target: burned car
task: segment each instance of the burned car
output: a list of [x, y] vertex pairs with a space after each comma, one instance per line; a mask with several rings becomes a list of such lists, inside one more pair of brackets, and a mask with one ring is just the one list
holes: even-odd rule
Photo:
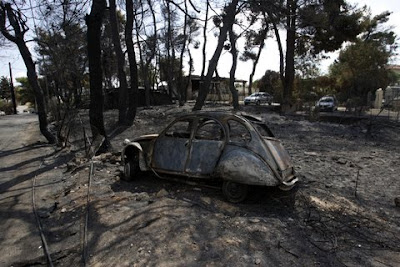
[[135, 178], [140, 171], [154, 171], [157, 175], [180, 176], [189, 177], [193, 179], [216, 179], [222, 181], [222, 191], [225, 198], [231, 202], [239, 202], [245, 200], [248, 190], [248, 185], [277, 186], [285, 191], [292, 188], [298, 180], [295, 175], [294, 169], [288, 153], [284, 148], [279, 140], [275, 138], [269, 128], [259, 119], [246, 115], [238, 115], [222, 112], [195, 112], [177, 118], [164, 129], [161, 133], [142, 136], [131, 141], [127, 140], [124, 141], [125, 146], [122, 151], [122, 159], [124, 167], [124, 177], [129, 180]]

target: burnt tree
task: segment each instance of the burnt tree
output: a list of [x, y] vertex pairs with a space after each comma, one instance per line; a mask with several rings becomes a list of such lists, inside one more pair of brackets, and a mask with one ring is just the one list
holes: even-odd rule
[[[97, 139], [100, 135], [106, 138], [106, 134], [104, 124], [103, 112], [104, 108], [104, 98], [102, 84], [102, 80], [101, 49], [100, 41], [102, 21], [106, 7], [106, 0], [94, 0], [92, 6], [90, 14], [86, 16], [87, 32], [87, 39], [90, 79], [90, 106], [89, 113], [90, 123], [93, 139]], [[103, 149], [107, 149], [108, 141], [107, 141], [102, 144]]]
[[116, 8], [116, 4], [115, 0], [109, 0], [110, 6], [110, 22], [112, 38], [114, 50], [116, 55], [119, 84], [119, 103], [118, 107], [119, 111], [119, 117], [118, 124], [121, 125], [132, 124], [132, 122], [127, 122], [128, 99], [127, 94], [128, 88], [127, 90], [128, 85], [125, 70], [124, 71], [125, 63], [125, 56], [123, 52], [121, 47], [121, 43], [119, 33], [117, 17]]
[[212, 80], [212, 76], [215, 71], [222, 51], [224, 47], [224, 43], [227, 37], [228, 30], [229, 30], [235, 19], [236, 11], [238, 0], [234, 0], [225, 7], [225, 12], [223, 16], [222, 23], [223, 23], [220, 32], [218, 39], [218, 44], [214, 53], [209, 63], [206, 77], [202, 86], [200, 89], [198, 98], [197, 99], [195, 105], [193, 109], [194, 111], [199, 110], [203, 107], [204, 103], [209, 92]]
[[238, 54], [236, 46], [237, 36], [233, 30], [233, 24], [231, 24], [229, 30], [230, 50], [230, 52], [232, 56], [232, 64], [230, 72], [230, 75], [229, 88], [232, 95], [233, 101], [233, 107], [236, 111], [237, 110], [239, 109], [239, 105], [238, 92], [235, 87], [235, 77], [237, 65]]
[[[56, 137], [49, 131], [45, 105], [45, 99], [41, 88], [38, 82], [38, 79], [31, 53], [28, 48], [24, 39], [25, 35], [29, 29], [26, 24], [26, 20], [23, 15], [19, 10], [13, 8], [10, 3], [0, 2], [0, 30], [4, 37], [10, 41], [16, 44], [22, 57], [26, 67], [28, 80], [33, 90], [36, 100], [40, 131], [50, 144], [56, 143]], [[14, 33], [12, 34], [6, 24], [7, 19]]]
[[127, 48], [128, 58], [130, 70], [130, 88], [128, 91], [128, 103], [127, 122], [132, 124], [135, 118], [138, 104], [138, 72], [136, 60], [136, 55], [134, 47], [133, 38], [133, 33], [134, 13], [133, 0], [126, 0], [126, 13], [127, 18], [125, 30], [125, 36]]

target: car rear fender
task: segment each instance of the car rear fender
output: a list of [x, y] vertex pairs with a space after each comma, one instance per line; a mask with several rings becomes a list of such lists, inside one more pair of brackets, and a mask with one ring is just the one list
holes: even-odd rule
[[230, 146], [229, 148], [225, 149], [216, 168], [216, 172], [217, 176], [223, 179], [245, 184], [253, 185], [274, 186], [280, 185], [281, 183], [280, 179], [275, 175], [273, 170], [269, 166], [262, 158], [255, 153], [243, 147], [235, 146]]
[[143, 149], [141, 145], [139, 143], [135, 142], [129, 142], [125, 147], [122, 152], [121, 159], [123, 164], [125, 163], [125, 159], [128, 158], [133, 157], [136, 155], [138, 155], [139, 161], [139, 166], [141, 171], [145, 171], [149, 170], [149, 169], [144, 158]]

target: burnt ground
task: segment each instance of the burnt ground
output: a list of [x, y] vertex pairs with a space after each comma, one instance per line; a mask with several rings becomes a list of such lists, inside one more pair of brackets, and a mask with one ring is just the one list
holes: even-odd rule
[[[82, 112], [83, 124], [76, 123], [72, 136], [76, 141], [68, 149], [53, 151], [49, 146], [46, 151], [37, 151], [35, 143], [31, 146], [34, 153], [42, 153], [43, 157], [36, 161], [42, 171], [35, 172], [36, 186], [36, 206], [55, 266], [81, 265], [84, 260], [91, 266], [247, 266], [251, 265], [270, 266], [400, 266], [400, 209], [393, 201], [400, 196], [400, 145], [399, 125], [375, 120], [371, 128], [366, 121], [356, 121], [349, 124], [322, 122], [312, 122], [300, 117], [281, 116], [265, 107], [243, 107], [246, 112], [259, 116], [265, 121], [290, 153], [301, 181], [295, 192], [285, 192], [272, 188], [254, 187], [250, 196], [244, 203], [234, 204], [226, 202], [216, 184], [191, 185], [160, 179], [151, 173], [144, 173], [136, 181], [128, 183], [120, 179], [121, 170], [119, 153], [124, 138], [132, 138], [139, 135], [158, 132], [176, 116], [191, 110], [191, 104], [181, 108], [168, 106], [140, 109], [133, 126], [112, 138], [114, 152], [94, 157], [94, 172], [89, 184], [90, 163], [85, 159], [79, 140], [83, 135], [81, 130], [86, 118]], [[39, 241], [31, 241], [37, 249], [33, 252], [27, 247], [1, 260], [1, 265], [7, 266], [46, 265]], [[31, 235], [38, 235], [34, 221], [26, 219], [23, 225]], [[117, 116], [114, 112], [108, 112], [106, 116], [110, 129]], [[13, 187], [2, 187], [2, 197], [11, 194], [17, 183], [13, 183]], [[210, 110], [232, 110], [227, 106], [206, 106]], [[87, 244], [83, 241], [86, 217], [87, 221]], [[26, 200], [26, 217], [34, 216], [28, 212], [30, 203]], [[88, 189], [90, 189], [90, 205], [87, 206]], [[9, 219], [2, 216], [2, 221], [8, 223]], [[21, 244], [9, 240], [6, 244]], [[26, 181], [34, 175], [25, 175]]]

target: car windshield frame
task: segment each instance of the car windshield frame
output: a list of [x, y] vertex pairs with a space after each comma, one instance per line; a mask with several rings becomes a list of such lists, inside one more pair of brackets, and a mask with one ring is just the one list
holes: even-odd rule
[[325, 97], [327, 98], [322, 98], [321, 97], [320, 102], [329, 103], [333, 103], [334, 101], [334, 99], [329, 97]]

